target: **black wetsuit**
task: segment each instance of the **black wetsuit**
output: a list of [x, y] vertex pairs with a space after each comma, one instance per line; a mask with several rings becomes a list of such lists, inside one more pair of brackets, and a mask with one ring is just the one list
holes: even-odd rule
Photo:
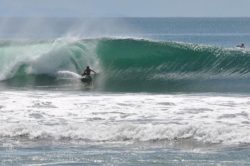
[[93, 80], [92, 79], [90, 75], [92, 70], [90, 68], [86, 68], [83, 73], [82, 76], [86, 76], [81, 79], [83, 81], [81, 82], [89, 83]]
[[85, 70], [83, 75], [90, 76], [91, 71], [92, 70], [88, 68], [86, 69]]

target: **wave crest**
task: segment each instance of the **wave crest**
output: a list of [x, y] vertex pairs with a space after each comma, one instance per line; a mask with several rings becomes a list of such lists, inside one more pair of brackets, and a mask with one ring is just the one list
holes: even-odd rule
[[[121, 91], [167, 91], [172, 88], [175, 91], [181, 91], [186, 89], [190, 89], [190, 84], [197, 85], [198, 89], [193, 88], [194, 92], [203, 90], [208, 91], [221, 89], [225, 84], [225, 82], [231, 82], [231, 85], [221, 90], [227, 90], [232, 89], [236, 91], [240, 89], [234, 86], [236, 81], [245, 86], [246, 80], [250, 79], [250, 52], [246, 50], [234, 49], [229, 49], [191, 44], [170, 42], [157, 42], [145, 40], [125, 39], [86, 39], [71, 42], [62, 40], [54, 42], [37, 42], [22, 44], [6, 45], [6, 43], [0, 47], [1, 53], [1, 61], [0, 65], [1, 75], [1, 80], [7, 80], [12, 79], [14, 83], [23, 80], [28, 80], [32, 75], [32, 80], [41, 75], [50, 76], [46, 78], [57, 78], [57, 73], [61, 71], [80, 73], [85, 66], [89, 65], [100, 73], [98, 86], [102, 85], [98, 88], [102, 90]], [[51, 80], [46, 81], [51, 83]]]

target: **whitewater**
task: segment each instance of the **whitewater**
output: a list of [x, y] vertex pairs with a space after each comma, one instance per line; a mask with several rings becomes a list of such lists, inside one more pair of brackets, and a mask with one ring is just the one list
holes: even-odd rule
[[[0, 165], [248, 165], [250, 148], [250, 113], [249, 109], [250, 103], [250, 52], [247, 46], [250, 42], [249, 19], [245, 18], [135, 18], [112, 19], [112, 27], [119, 27], [108, 32], [107, 24], [111, 24], [111, 19], [106, 18], [100, 22], [96, 20], [90, 23], [100, 25], [100, 29], [106, 30], [104, 35], [93, 34], [89, 37], [67, 37], [65, 30], [72, 32], [81, 20], [74, 21], [67, 19], [56, 20], [50, 19], [46, 20], [51, 27], [43, 31], [42, 38], [25, 33], [16, 33], [18, 30], [0, 30], [0, 36], [7, 39], [0, 40]], [[80, 81], [82, 71], [88, 65], [99, 74], [92, 75], [94, 81], [90, 84], [86, 84]], [[240, 43], [244, 39], [245, 49], [236, 48], [235, 45]], [[9, 24], [15, 24], [16, 20], [10, 20]], [[68, 27], [70, 21], [74, 28]], [[53, 24], [55, 20], [59, 25]]]

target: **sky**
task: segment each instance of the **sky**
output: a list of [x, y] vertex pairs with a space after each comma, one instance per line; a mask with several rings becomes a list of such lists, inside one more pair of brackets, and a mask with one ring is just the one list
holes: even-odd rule
[[250, 0], [0, 0], [0, 17], [250, 17]]

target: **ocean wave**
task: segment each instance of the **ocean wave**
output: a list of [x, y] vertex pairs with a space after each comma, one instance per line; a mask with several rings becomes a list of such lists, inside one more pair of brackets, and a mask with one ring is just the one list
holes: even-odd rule
[[10, 140], [29, 141], [33, 142], [40, 141], [51, 141], [68, 142], [81, 141], [84, 143], [104, 143], [102, 142], [114, 143], [119, 142], [126, 143], [149, 142], [161, 143], [165, 141], [171, 143], [187, 141], [204, 144], [237, 145], [250, 144], [249, 115], [249, 97], [236, 95], [227, 96], [215, 95], [186, 95], [182, 94], [178, 95], [132, 94], [90, 94], [67, 92], [33, 91], [2, 92], [0, 96], [0, 114], [2, 124], [0, 127], [0, 143], [4, 140]]
[[[85, 66], [89, 65], [100, 73], [97, 79], [97, 89], [107, 91], [169, 91], [169, 89], [176, 91], [190, 90], [197, 91], [215, 91], [219, 90], [224, 91], [239, 91], [243, 89], [234, 84], [237, 82], [246, 90], [248, 87], [247, 83], [250, 77], [250, 51], [241, 49], [231, 49], [193, 44], [170, 42], [161, 42], [138, 39], [126, 39], [100, 38], [102, 39], [66, 40], [47, 41], [20, 43], [16, 42], [7, 44], [4, 42], [0, 47], [0, 72], [1, 70], [0, 79], [8, 84], [17, 84], [24, 81], [23, 85], [32, 83], [35, 87], [39, 82], [52, 83], [56, 83], [60, 82], [60, 77], [58, 80], [58, 73], [64, 71], [76, 73], [80, 74]], [[47, 81], [39, 81], [44, 79]], [[189, 86], [194, 84], [194, 87]]]
[[53, 126], [46, 126], [30, 124], [23, 125], [25, 124], [12, 125], [1, 127], [1, 131], [0, 135], [1, 139], [6, 138], [24, 140], [34, 141], [39, 140], [61, 141], [65, 140], [72, 141], [79, 141], [95, 143], [110, 142], [110, 143], [119, 142], [127, 143], [144, 142], [160, 142], [165, 141], [170, 142], [181, 142], [187, 140], [192, 140], [192, 142], [197, 142], [202, 143], [231, 145], [244, 144], [250, 144], [249, 132], [247, 132], [247, 127], [243, 127], [239, 128], [235, 127], [230, 127], [226, 125], [218, 125], [216, 128], [212, 125], [199, 124], [191, 125], [165, 124], [145, 124], [117, 123], [110, 124], [94, 123], [86, 123], [84, 124]]

